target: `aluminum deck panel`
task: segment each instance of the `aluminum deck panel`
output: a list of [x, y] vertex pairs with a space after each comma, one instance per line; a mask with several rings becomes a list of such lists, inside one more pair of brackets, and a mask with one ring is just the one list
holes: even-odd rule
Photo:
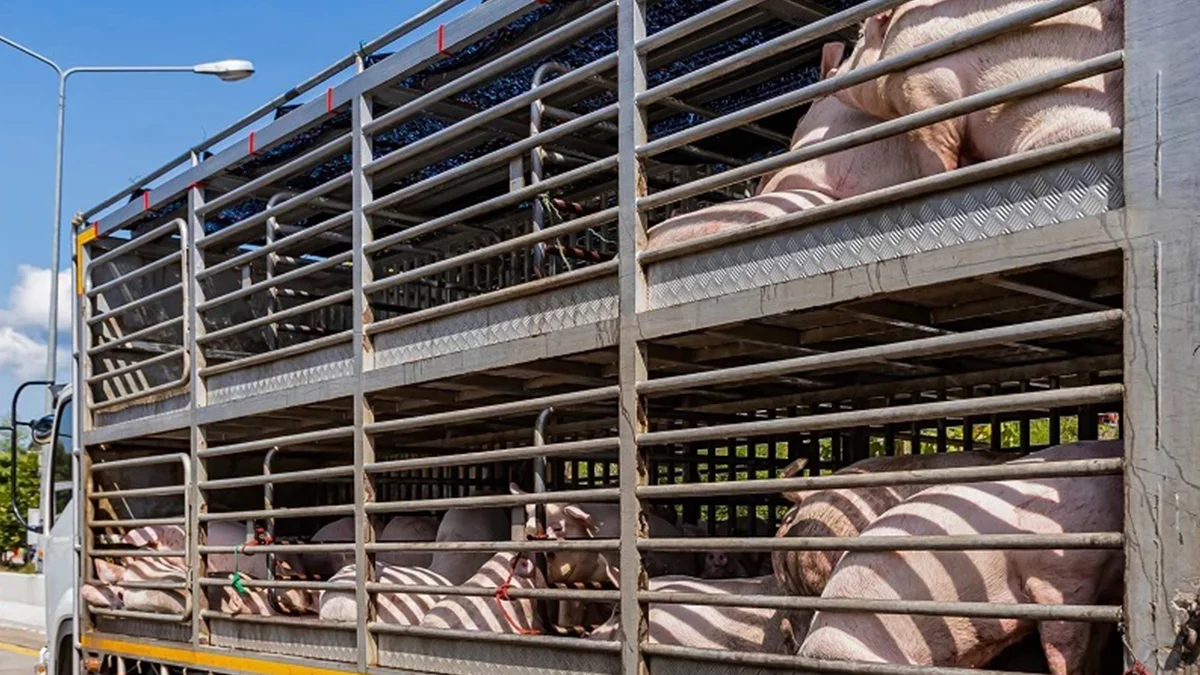
[[543, 645], [521, 645], [486, 642], [469, 642], [461, 639], [400, 635], [379, 635], [379, 664], [383, 667], [449, 675], [476, 675], [485, 672], [491, 675], [574, 675], [591, 674], [618, 675], [620, 671], [619, 654], [567, 649], [553, 649]]
[[648, 269], [650, 308], [674, 306], [921, 253], [1103, 214], [1123, 207], [1121, 152], [1108, 151], [1049, 165], [1044, 168], [956, 189], [925, 198], [914, 199], [796, 230], [766, 236], [649, 265]]

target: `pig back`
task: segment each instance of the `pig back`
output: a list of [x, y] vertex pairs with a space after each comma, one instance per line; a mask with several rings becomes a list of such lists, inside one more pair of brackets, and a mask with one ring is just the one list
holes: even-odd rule
[[[853, 488], [786, 493], [785, 496], [796, 503], [786, 515], [776, 536], [784, 537], [856, 537], [875, 519], [907, 498], [924, 489], [929, 485], [897, 485], [886, 487]], [[772, 554], [772, 566], [778, 580], [791, 595], [819, 596], [843, 551], [777, 551]], [[854, 463], [834, 473], [840, 475], [940, 469], [997, 464], [1013, 459], [1012, 455], [987, 452], [955, 452], [947, 453], [873, 457]]]

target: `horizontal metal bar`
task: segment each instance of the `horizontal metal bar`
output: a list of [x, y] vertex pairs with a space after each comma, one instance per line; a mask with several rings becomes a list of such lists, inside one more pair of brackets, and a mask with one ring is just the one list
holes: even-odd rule
[[366, 324], [363, 328], [367, 334], [380, 333], [483, 307], [491, 306], [516, 299], [547, 292], [551, 290], [581, 283], [606, 276], [615, 276], [618, 268], [618, 260], [614, 259], [572, 271], [506, 287], [498, 290], [422, 310], [393, 318]]
[[364, 286], [364, 292], [373, 293], [459, 267], [491, 258], [510, 252], [527, 248], [538, 243], [584, 230], [603, 223], [616, 220], [619, 210], [614, 207], [541, 230], [528, 233], [498, 243], [397, 274], [379, 279]]
[[933, 175], [793, 213], [773, 218], [740, 228], [681, 242], [677, 244], [640, 252], [637, 259], [644, 264], [651, 264], [786, 230], [799, 229], [807, 225], [926, 195], [938, 194], [955, 188], [973, 184], [1097, 151], [1120, 147], [1123, 135], [1119, 128], [1039, 149], [959, 168], [954, 171]]
[[322, 337], [254, 355], [219, 363], [200, 369], [199, 373], [200, 377], [208, 377], [253, 366], [277, 361], [297, 355], [311, 352], [331, 346], [343, 343], [350, 342], [353, 335], [351, 328], [339, 333]]
[[495, 495], [369, 503], [365, 508], [367, 513], [388, 513], [429, 511], [460, 508], [504, 507], [551, 503], [559, 501], [568, 503], [585, 502], [614, 501], [619, 498], [619, 490], [615, 488], [590, 489], [508, 495]]
[[435, 426], [445, 426], [482, 419], [492, 419], [512, 415], [536, 412], [551, 406], [559, 409], [614, 399], [619, 395], [619, 386], [606, 386], [562, 394], [491, 405], [401, 419], [377, 422], [364, 426], [365, 433], [380, 434], [415, 430]]
[[352, 134], [346, 133], [319, 146], [252, 180], [206, 202], [195, 210], [198, 214], [205, 215], [216, 212], [234, 203], [244, 197], [248, 197], [257, 190], [267, 187], [279, 180], [289, 178], [291, 174], [304, 167], [311, 166], [342, 152], [348, 151]]
[[355, 429], [352, 425], [306, 432], [213, 447], [197, 450], [197, 456], [202, 459], [267, 450], [277, 447], [285, 447], [334, 440], [339, 440], [353, 437]]
[[216, 554], [228, 554], [239, 553], [243, 555], [251, 555], [287, 553], [338, 553], [353, 552], [356, 546], [352, 541], [348, 543], [287, 544], [253, 545], [210, 546], [198, 546], [199, 553], [207, 555]]
[[354, 466], [324, 468], [291, 472], [202, 481], [197, 484], [199, 488], [205, 490], [212, 490], [231, 489], [259, 485], [309, 481], [314, 479], [343, 477], [354, 475]]
[[172, 453], [174, 454], [155, 455], [119, 460], [108, 460], [91, 464], [90, 473], [97, 473], [109, 470], [148, 466], [162, 464], [177, 463], [187, 464], [190, 460], [189, 455], [182, 453]]
[[[366, 583], [366, 591], [373, 593], [398, 593], [407, 595], [424, 594], [439, 596], [492, 597], [497, 593], [495, 587], [438, 586], [380, 583]], [[555, 600], [581, 600], [595, 602], [612, 602], [619, 601], [619, 591], [609, 590], [523, 588], [511, 587], [506, 592], [510, 598], [521, 598]], [[349, 591], [354, 589], [353, 584], [342, 584], [339, 589]]]
[[96, 266], [104, 264], [141, 247], [148, 243], [156, 240], [170, 232], [177, 232], [181, 237], [181, 247], [187, 245], [182, 240], [186, 225], [184, 219], [177, 218], [158, 226], [148, 232], [130, 239], [111, 250], [97, 256], [89, 261], [87, 270], [89, 274]]
[[634, 43], [635, 52], [643, 55], [681, 39], [735, 14], [755, 8], [766, 0], [726, 0], [726, 1], [677, 22]]
[[1009, 534], [845, 537], [791, 537], [711, 538], [688, 537], [643, 539], [638, 541], [638, 551], [956, 551], [979, 550], [1060, 550], [1122, 549], [1124, 544], [1124, 534], [1115, 532], [1093, 533]]
[[564, 457], [606, 451], [615, 451], [619, 449], [619, 437], [609, 437], [542, 445], [473, 452], [389, 461], [365, 465], [363, 470], [367, 473], [402, 472], [414, 471], [438, 467], [462, 466], [507, 461], [512, 461], [537, 457]]
[[899, 485], [932, 485], [970, 483], [997, 481], [1118, 475], [1123, 471], [1124, 463], [1122, 459], [1094, 459], [1037, 463], [1027, 463], [945, 469], [918, 470], [903, 472], [883, 472], [875, 474], [851, 474], [741, 481], [644, 486], [637, 489], [638, 496], [646, 499], [696, 497], [739, 494], [765, 494], [806, 490], [881, 487], [891, 487]]
[[[487, 167], [503, 163], [524, 154], [533, 148], [539, 147], [575, 133], [583, 129], [600, 124], [605, 120], [617, 114], [617, 104], [612, 104], [501, 148], [485, 155], [388, 194], [376, 200], [378, 205], [384, 206], [401, 202], [410, 197], [427, 193], [427, 191], [473, 174]], [[401, 154], [405, 155], [416, 154], [417, 150], [414, 144], [394, 151], [393, 155]], [[388, 155], [375, 161], [381, 162], [392, 155]]]
[[180, 324], [184, 323], [184, 316], [178, 316], [161, 322], [88, 348], [87, 353], [90, 356], [112, 350], [120, 346], [139, 339], [148, 335], [152, 335], [162, 331], [176, 324]]
[[341, 622], [325, 620], [320, 620], [316, 615], [300, 616], [269, 616], [250, 614], [231, 615], [211, 610], [205, 610], [200, 613], [201, 617], [208, 620], [222, 620], [237, 623], [290, 627], [316, 628], [326, 630], [352, 631], [356, 630], [356, 624], [352, 622]]
[[287, 318], [304, 314], [333, 305], [350, 303], [353, 299], [353, 290], [347, 290], [281, 310], [277, 310], [273, 313], [205, 334], [196, 338], [197, 344], [207, 344], [249, 330], [281, 321]]
[[856, 24], [872, 16], [901, 4], [907, 0], [873, 0], [801, 27], [796, 30], [735, 54], [671, 80], [648, 90], [637, 97], [638, 105], [645, 105], [669, 96], [673, 96], [697, 85], [729, 74], [763, 60], [782, 55], [815, 40]]
[[280, 519], [353, 515], [355, 508], [353, 504], [309, 507], [281, 508], [246, 511], [200, 514], [198, 519], [202, 522], [257, 520], [271, 518]]
[[619, 550], [619, 539], [580, 539], [576, 540], [487, 541], [376, 542], [365, 544], [367, 552], [420, 552], [459, 551], [482, 552], [548, 552], [571, 551], [589, 551], [602, 552]]
[[147, 621], [166, 623], [181, 623], [189, 620], [192, 614], [164, 614], [138, 611], [88, 607], [88, 611], [93, 615], [117, 618], [135, 619]]
[[[462, 222], [500, 208], [513, 205], [587, 177], [615, 169], [617, 165], [617, 156], [613, 155], [589, 163], [546, 179], [532, 185], [500, 195], [460, 210], [430, 220], [378, 239], [363, 247], [369, 253], [381, 250], [393, 245], [434, 232], [445, 227]], [[364, 206], [364, 211], [373, 212], [383, 207], [382, 198]]]
[[972, 350], [995, 345], [1054, 337], [1069, 336], [1118, 328], [1123, 324], [1123, 310], [1113, 309], [933, 337], [759, 363], [750, 365], [649, 380], [638, 383], [638, 394], [655, 395], [679, 390], [739, 383], [822, 369], [835, 368]]
[[163, 526], [185, 526], [187, 523], [186, 519], [181, 517], [173, 517], [171, 518], [149, 518], [118, 520], [98, 520], [90, 522], [88, 527], [95, 528], [120, 528], [129, 529], [142, 527]]
[[88, 556], [92, 558], [184, 558], [188, 555], [188, 551], [170, 550], [142, 549], [130, 550], [117, 550], [102, 549], [88, 551]]
[[[646, 144], [641, 151], [650, 156], [730, 130], [748, 122], [752, 122], [891, 73], [902, 71], [1019, 29], [1090, 3], [1095, 0], [1051, 0], [1020, 11], [1005, 15], [995, 20], [866, 66], [854, 68], [828, 79], [819, 81], [782, 96], [767, 100], [730, 114], [655, 140]], [[665, 98], [652, 95], [655, 89], [639, 98], [639, 103], [657, 101]]]
[[994, 414], [1032, 409], [1058, 408], [1120, 401], [1124, 391], [1122, 384], [1108, 384], [1001, 395], [823, 414], [646, 433], [638, 436], [639, 445], [677, 444], [713, 439], [802, 432], [947, 418], [981, 414]]
[[1124, 51], [1114, 51], [1043, 75], [975, 94], [928, 109], [774, 156], [638, 199], [638, 210], [651, 209], [817, 158], [850, 149], [995, 106], [1049, 91], [1065, 85], [1122, 68]]
[[349, 185], [353, 175], [347, 173], [327, 181], [276, 205], [265, 209], [217, 231], [197, 239], [196, 246], [202, 251], [242, 233], [265, 225], [269, 219], [307, 205], [324, 195]]
[[289, 272], [271, 277], [207, 301], [197, 307], [197, 312], [203, 313], [221, 305], [259, 293], [266, 289], [281, 285], [329, 268], [351, 262], [353, 258], [353, 251], [347, 251], [322, 260], [310, 263]]
[[166, 267], [179, 263], [183, 260], [183, 251], [177, 251], [125, 273], [120, 276], [89, 289], [86, 293], [88, 298], [94, 298], [113, 289], [124, 285], [137, 278]]
[[[478, 130], [490, 122], [527, 107], [534, 100], [541, 99], [585, 81], [615, 67], [618, 56], [614, 53], [596, 60], [496, 105], [475, 113], [469, 117], [370, 162], [364, 166], [364, 173], [373, 174], [406, 158], [417, 156], [426, 151], [440, 147], [470, 132]], [[393, 199], [388, 195], [384, 204], [393, 203]]]
[[429, 108], [429, 106], [511, 70], [526, 65], [533, 55], [562, 46], [584, 34], [595, 30], [616, 17], [616, 2], [607, 2], [595, 9], [529, 42], [494, 60], [488, 61], [476, 68], [363, 125], [364, 133], [371, 135], [397, 124]]
[[976, 602], [946, 602], [911, 600], [885, 600], [829, 598], [822, 597], [718, 594], [648, 591], [638, 591], [638, 601], [656, 604], [715, 606], [792, 610], [811, 610], [831, 612], [857, 612], [877, 614], [968, 617], [973, 618], [1023, 619], [1037, 621], [1067, 621], [1113, 623], [1123, 620], [1121, 606], [1021, 604]]
[[124, 590], [153, 590], [176, 591], [186, 591], [190, 589], [190, 585], [186, 582], [139, 581], [138, 581], [122, 581], [117, 585]]
[[178, 293], [182, 294], [184, 284], [178, 283], [166, 287], [116, 307], [87, 318], [87, 324], [91, 326], [123, 314], [131, 310], [160, 300], [171, 295]]
[[373, 633], [414, 636], [452, 641], [463, 640], [474, 642], [491, 642], [505, 644], [517, 644], [529, 646], [540, 646], [563, 650], [601, 652], [617, 654], [620, 650], [620, 643], [614, 642], [543, 635], [523, 635], [507, 633], [493, 633], [477, 631], [442, 629], [374, 622], [367, 623], [367, 629]]
[[198, 271], [196, 275], [197, 279], [206, 279], [225, 271], [249, 264], [254, 260], [289, 246], [298, 242], [314, 238], [328, 231], [351, 223], [353, 214], [348, 212], [334, 216], [269, 243], [238, 255]]
[[[242, 585], [247, 588], [259, 588], [292, 589], [320, 591], [333, 591], [346, 589], [347, 585], [339, 582], [319, 581], [272, 580], [247, 579], [243, 578]], [[226, 587], [230, 586], [229, 578], [214, 578], [203, 578], [199, 580], [201, 586], [208, 587]], [[347, 588], [354, 589], [353, 583]]]
[[114, 398], [92, 403], [91, 409], [94, 413], [122, 405], [128, 402], [154, 396], [167, 391], [178, 390], [185, 386], [190, 378], [190, 370], [188, 366], [186, 353], [184, 353], [180, 376], [170, 381], [144, 389], [134, 391]]
[[887, 664], [852, 661], [815, 659], [789, 655], [735, 651], [713, 650], [657, 644], [642, 644], [641, 651], [646, 655], [743, 666], [752, 666], [826, 675], [1020, 675], [1012, 672], [981, 669], [975, 669], [941, 666]]
[[113, 490], [88, 493], [88, 498], [93, 500], [104, 499], [124, 499], [146, 497], [169, 496], [186, 494], [188, 486], [184, 485], [165, 486], [144, 488]]

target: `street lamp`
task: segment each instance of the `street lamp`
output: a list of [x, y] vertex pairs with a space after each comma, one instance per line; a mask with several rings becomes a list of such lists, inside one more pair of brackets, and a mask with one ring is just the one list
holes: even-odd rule
[[248, 78], [255, 72], [251, 61], [234, 59], [203, 63], [192, 66], [88, 66], [63, 69], [52, 60], [18, 43], [0, 35], [0, 41], [54, 69], [59, 78], [54, 200], [52, 253], [50, 287], [46, 380], [55, 381], [56, 375], [57, 319], [59, 262], [61, 246], [61, 236], [62, 186], [66, 84], [71, 75], [78, 73], [145, 73], [186, 72], [205, 75], [213, 75], [224, 81], [236, 81]]

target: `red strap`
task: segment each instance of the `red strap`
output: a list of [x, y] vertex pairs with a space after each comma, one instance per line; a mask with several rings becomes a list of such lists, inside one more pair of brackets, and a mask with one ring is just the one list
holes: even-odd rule
[[328, 87], [326, 94], [326, 101], [327, 113], [331, 113], [334, 109], [333, 102], [333, 87]]
[[150, 206], [150, 190], [145, 190], [142, 194], [142, 200], [143, 210], [149, 210]]
[[1141, 661], [1135, 659], [1132, 665], [1125, 671], [1124, 675], [1150, 675], [1149, 671]]
[[445, 24], [439, 24], [436, 35], [437, 51], [444, 56], [452, 56], [452, 52], [445, 48]]
[[503, 617], [513, 630], [517, 633], [523, 635], [537, 635], [541, 633], [536, 629], [525, 628], [517, 624], [508, 611], [504, 603], [510, 601], [508, 591], [511, 586], [517, 563], [521, 558], [523, 554], [519, 553], [513, 558], [506, 580], [497, 588], [495, 594], [496, 603]]
[[250, 131], [248, 140], [249, 150], [249, 154], [253, 155], [256, 154], [255, 139], [255, 131]]

